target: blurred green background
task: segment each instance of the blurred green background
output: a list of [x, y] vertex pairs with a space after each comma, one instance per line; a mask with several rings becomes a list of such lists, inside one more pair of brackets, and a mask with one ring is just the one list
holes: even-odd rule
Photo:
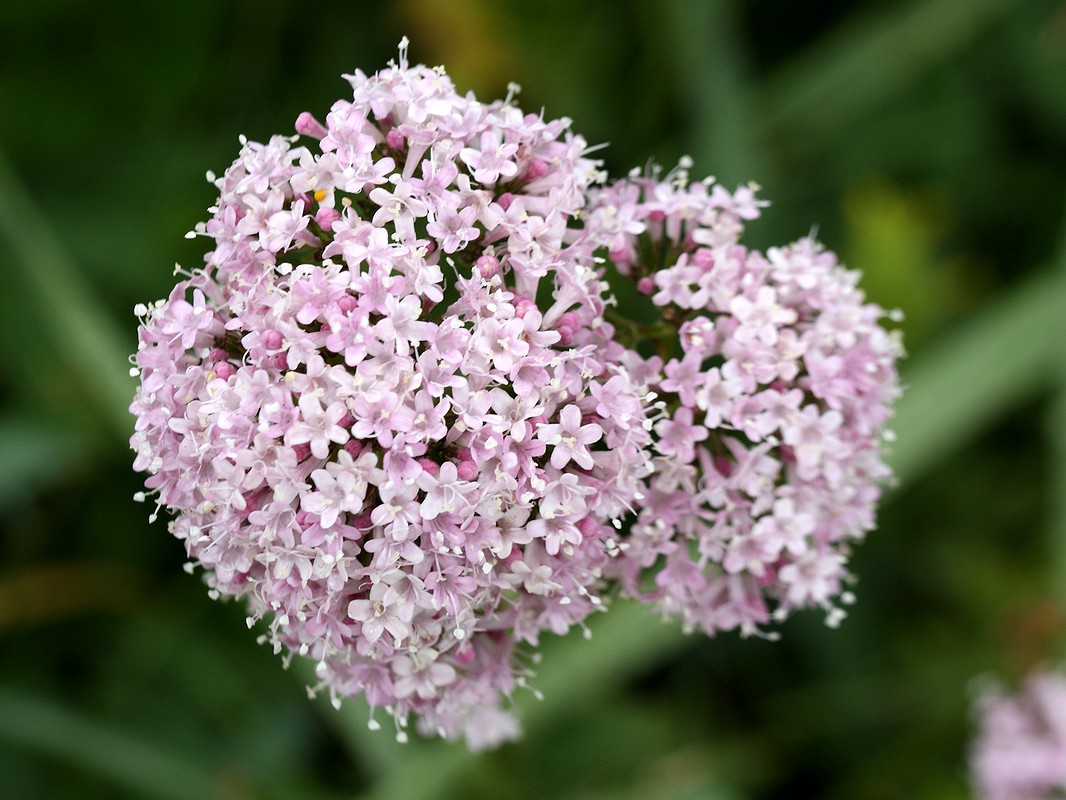
[[[0, 369], [0, 794], [5, 798], [333, 799], [537, 798], [693, 800], [963, 798], [973, 679], [988, 674], [1012, 681], [1036, 664], [1066, 658], [1066, 4], [1061, 0], [883, 0], [876, 2], [477, 0], [308, 3], [9, 0], [0, 9], [0, 334], [7, 347]], [[365, 728], [365, 707], [354, 701], [339, 712], [304, 695], [308, 675], [257, 646], [238, 605], [211, 602], [199, 579], [182, 572], [183, 548], [130, 499], [141, 480], [130, 471], [127, 357], [135, 344], [134, 304], [168, 294], [173, 263], [200, 264], [204, 243], [182, 238], [216, 198], [203, 173], [229, 165], [240, 133], [258, 141], [290, 130], [299, 111], [324, 112], [348, 91], [340, 73], [382, 67], [407, 33], [413, 62], [444, 63], [459, 87], [493, 99], [517, 80], [523, 108], [571, 118], [617, 176], [652, 157], [669, 166], [685, 153], [728, 186], [756, 179], [773, 204], [749, 232], [753, 245], [783, 244], [812, 230], [863, 275], [871, 299], [904, 310], [908, 351], [892, 461], [900, 479], [883, 504], [880, 527], [853, 555], [859, 601], [839, 631], [811, 612], [785, 624], [782, 641], [689, 637], [625, 604], [594, 620], [593, 637], [549, 641], [537, 685], [547, 698], [517, 697], [527, 731], [523, 741], [475, 758], [458, 745], [419, 741], [403, 746]]]

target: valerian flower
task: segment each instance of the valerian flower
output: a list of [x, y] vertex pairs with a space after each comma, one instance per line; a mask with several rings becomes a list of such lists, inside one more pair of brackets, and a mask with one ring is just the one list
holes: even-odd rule
[[[684, 166], [661, 178], [656, 169], [591, 191], [584, 236], [594, 241], [599, 254], [649, 298], [663, 320], [656, 330], [629, 330], [631, 346], [651, 347], [656, 356], [629, 355], [645, 391], [655, 398], [656, 468], [639, 503], [637, 516], [608, 572], [621, 581], [624, 592], [655, 604], [708, 633], [735, 627], [751, 633], [801, 607], [822, 606], [834, 624], [842, 614], [838, 600], [848, 601], [846, 559], [849, 546], [872, 528], [879, 486], [890, 474], [880, 455], [891, 405], [899, 390], [895, 367], [902, 345], [879, 324], [886, 313], [856, 289], [856, 276], [811, 238], [761, 253], [742, 245], [743, 222], [756, 218], [765, 205], [749, 186], [732, 193], [710, 181], [691, 183]], [[660, 570], [649, 589], [648, 571]]]
[[[186, 273], [167, 299], [140, 307], [133, 448], [150, 494], [215, 595], [242, 598], [276, 652], [313, 659], [319, 684], [336, 701], [358, 693], [393, 717], [400, 740], [414, 718], [422, 730], [484, 749], [518, 735], [505, 700], [531, 673], [520, 653], [536, 647], [544, 631], [563, 634], [622, 592], [709, 633], [734, 627], [752, 633], [799, 607], [823, 606], [835, 622], [845, 592], [847, 546], [872, 527], [879, 486], [888, 476], [879, 447], [898, 388], [894, 366], [900, 342], [881, 327], [882, 310], [864, 300], [851, 273], [810, 238], [760, 254], [739, 243], [744, 224], [766, 205], [754, 192], [652, 173], [609, 184], [568, 120], [523, 113], [508, 99], [485, 104], [457, 92], [443, 70], [409, 65], [404, 41], [398, 62], [373, 75], [347, 75], [353, 98], [336, 102], [323, 119], [301, 113], [294, 136], [249, 142], [214, 185], [219, 198], [193, 233], [213, 242], [202, 267]], [[612, 295], [608, 272], [631, 282], [660, 320], [639, 322]]]
[[[394, 716], [401, 737], [413, 713], [425, 729], [487, 747], [516, 732], [503, 709], [490, 713], [527, 673], [513, 653], [519, 641], [534, 647], [542, 630], [563, 631], [600, 609], [611, 521], [626, 515], [651, 467], [639, 387], [615, 363], [620, 347], [605, 339], [605, 286], [591, 266], [591, 252], [567, 237], [599, 168], [566, 121], [525, 114], [508, 101], [485, 104], [457, 93], [443, 71], [408, 65], [403, 49], [400, 62], [372, 76], [348, 75], [354, 99], [338, 101], [322, 123], [306, 113], [297, 122], [298, 137], [244, 143], [239, 157], [215, 184], [220, 193], [210, 220], [196, 229], [215, 242], [203, 268], [193, 270], [167, 299], [142, 310], [133, 446], [158, 504], [174, 514], [170, 526], [215, 593], [246, 599], [252, 621], [265, 617], [274, 648], [314, 658], [322, 686], [337, 698], [359, 692]], [[538, 312], [537, 297], [546, 297], [553, 316]]]
[[1061, 672], [1045, 669], [1029, 675], [1016, 693], [1009, 694], [1000, 686], [986, 686], [976, 702], [975, 713], [978, 730], [970, 754], [971, 781], [977, 800], [1049, 800], [1066, 795], [1066, 677]]

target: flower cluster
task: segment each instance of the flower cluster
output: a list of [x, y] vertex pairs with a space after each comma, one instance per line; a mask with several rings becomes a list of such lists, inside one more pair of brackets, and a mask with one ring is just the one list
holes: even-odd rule
[[[372, 77], [350, 76], [355, 99], [336, 103], [322, 124], [305, 114], [296, 125], [317, 148], [277, 136], [264, 146], [249, 142], [218, 184], [221, 194], [212, 219], [199, 230], [216, 241], [205, 268], [179, 283], [167, 300], [144, 310], [136, 361], [142, 383], [135, 401], [137, 468], [151, 472], [147, 485], [176, 516], [171, 526], [221, 595], [247, 596], [253, 618], [271, 614], [270, 637], [277, 645], [316, 659], [322, 681], [340, 695], [364, 691], [372, 705], [388, 707], [402, 727], [413, 710], [433, 729], [495, 739], [474, 713], [514, 686], [513, 641], [535, 643], [542, 629], [561, 633], [596, 609], [612, 528], [648, 471], [648, 432], [636, 386], [610, 363], [612, 346], [596, 338], [603, 308], [601, 281], [563, 239], [595, 169], [565, 121], [546, 122], [503, 102], [487, 106], [457, 94], [442, 72], [401, 64]], [[537, 296], [551, 299], [542, 313]]]
[[[277, 651], [309, 657], [334, 700], [359, 693], [393, 717], [401, 740], [413, 715], [423, 730], [486, 748], [517, 734], [516, 722], [500, 704], [528, 675], [521, 656], [546, 630], [560, 635], [601, 609], [615, 589], [654, 603], [709, 632], [736, 626], [749, 631], [794, 608], [829, 604], [844, 581], [845, 544], [871, 526], [878, 484], [887, 474], [877, 447], [895, 390], [896, 341], [879, 327], [880, 309], [863, 303], [853, 276], [809, 240], [761, 257], [736, 243], [742, 224], [763, 204], [750, 194], [653, 175], [608, 185], [568, 121], [523, 114], [508, 98], [488, 105], [458, 93], [442, 70], [408, 65], [404, 43], [398, 63], [372, 75], [347, 75], [354, 97], [335, 103], [323, 121], [303, 113], [292, 136], [249, 142], [220, 179], [211, 218], [192, 233], [214, 241], [203, 268], [185, 274], [168, 298], [138, 309], [135, 468], [149, 474], [145, 485], [216, 596], [241, 597]], [[653, 324], [622, 314], [607, 282], [610, 264], [652, 300]]]
[[971, 753], [971, 775], [975, 796], [980, 800], [1048, 800], [1066, 795], [1066, 676], [1057, 672], [1043, 671], [1030, 675], [1016, 696], [1009, 696], [998, 688], [991, 688], [982, 695], [976, 709], [979, 732]]
[[[845, 589], [847, 546], [872, 527], [880, 483], [890, 474], [881, 458], [881, 441], [898, 385], [895, 367], [901, 343], [879, 325], [884, 313], [856, 288], [857, 277], [809, 237], [763, 254], [739, 243], [744, 222], [758, 217], [763, 203], [749, 186], [731, 194], [710, 181], [690, 183], [683, 165], [668, 176], [635, 174], [591, 194], [585, 235], [606, 252], [609, 263], [648, 299], [655, 325], [630, 325], [632, 340], [654, 346], [648, 356], [630, 355], [630, 374], [639, 375], [644, 389], [657, 396], [655, 469], [626, 543], [627, 555], [611, 565], [624, 590], [681, 617], [687, 627], [713, 632], [736, 627], [748, 632], [799, 607], [825, 607], [832, 625], [843, 615], [835, 599], [851, 600]], [[644, 588], [647, 569], [661, 563], [652, 589]]]

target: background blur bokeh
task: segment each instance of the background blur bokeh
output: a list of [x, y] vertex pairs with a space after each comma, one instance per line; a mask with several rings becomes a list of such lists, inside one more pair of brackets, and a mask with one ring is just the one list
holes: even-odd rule
[[[965, 765], [974, 679], [985, 674], [1012, 682], [1033, 666], [1066, 658], [1066, 7], [1064, 0], [735, 0], [589, 0], [285, 3], [266, 0], [37, 0], [0, 3], [0, 505], [0, 795], [6, 798], [220, 798], [530, 798], [708, 800], [791, 798], [968, 798]], [[370, 733], [359, 701], [339, 711], [305, 696], [308, 674], [257, 646], [238, 605], [210, 602], [199, 579], [183, 572], [183, 547], [131, 500], [141, 481], [130, 470], [127, 362], [136, 340], [133, 306], [168, 294], [173, 263], [199, 264], [204, 243], [182, 238], [216, 198], [203, 173], [223, 170], [237, 154], [239, 133], [258, 140], [286, 132], [304, 109], [320, 115], [349, 90], [340, 73], [383, 67], [407, 33], [413, 62], [444, 63], [458, 86], [491, 100], [518, 81], [522, 107], [572, 119], [616, 176], [653, 158], [669, 166], [685, 153], [728, 186], [755, 179], [773, 204], [749, 232], [753, 245], [783, 244], [812, 230], [862, 272], [871, 299], [905, 311], [907, 394], [899, 407], [893, 462], [900, 482], [886, 494], [879, 528], [853, 555], [859, 602], [838, 631], [813, 612], [786, 623], [782, 640], [689, 637], [626, 605], [594, 620], [592, 637], [549, 642], [537, 683], [547, 698], [516, 697], [527, 731], [524, 740], [482, 757], [440, 742], [394, 743], [388, 732]]]

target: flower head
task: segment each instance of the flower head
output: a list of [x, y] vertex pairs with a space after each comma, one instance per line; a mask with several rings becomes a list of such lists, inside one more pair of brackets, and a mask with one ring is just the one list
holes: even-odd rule
[[[846, 547], [871, 527], [878, 486], [888, 475], [878, 447], [898, 388], [894, 366], [900, 343], [880, 327], [881, 309], [864, 301], [852, 274], [811, 239], [758, 254], [738, 242], [744, 224], [765, 205], [749, 187], [733, 193], [682, 175], [634, 177], [607, 185], [569, 121], [524, 114], [509, 99], [486, 104], [456, 92], [444, 70], [408, 65], [405, 42], [398, 61], [377, 73], [347, 75], [353, 97], [335, 102], [322, 122], [306, 112], [296, 120], [297, 136], [243, 143], [238, 158], [214, 184], [220, 196], [196, 232], [213, 241], [203, 267], [186, 274], [167, 299], [140, 308], [133, 464], [215, 595], [241, 597], [276, 651], [314, 658], [320, 686], [336, 699], [358, 693], [393, 716], [401, 739], [413, 717], [421, 730], [487, 748], [515, 735], [518, 725], [501, 703], [528, 674], [517, 653], [601, 610], [613, 590], [638, 597], [708, 633], [736, 627], [748, 632], [801, 606], [835, 609], [847, 580]], [[663, 318], [651, 327], [625, 319], [607, 285], [605, 260], [649, 298]]]
[[970, 756], [971, 778], [977, 800], [1050, 800], [1066, 793], [1066, 678], [1059, 671], [1043, 670], [1029, 676], [1016, 694], [1008, 695], [1001, 687], [986, 687], [975, 708], [978, 731]]
[[[842, 616], [836, 598], [847, 600], [846, 548], [870, 529], [879, 485], [888, 475], [879, 444], [899, 387], [894, 365], [901, 352], [899, 341], [880, 327], [881, 309], [865, 301], [852, 274], [811, 238], [762, 254], [740, 244], [744, 221], [757, 217], [764, 205], [749, 186], [732, 193], [710, 182], [690, 183], [683, 168], [661, 178], [656, 170], [592, 190], [584, 235], [662, 311], [665, 324], [648, 342], [667, 355], [634, 370], [660, 409], [654, 428], [658, 457], [621, 556], [610, 565], [626, 591], [679, 615], [687, 626], [711, 632], [736, 626], [749, 633], [799, 607], [822, 606], [834, 623]], [[657, 559], [664, 563], [650, 592], [646, 574]]]
[[[484, 104], [456, 92], [444, 72], [407, 64], [402, 60], [373, 76], [349, 75], [353, 98], [336, 102], [323, 121], [301, 114], [295, 138], [276, 137], [265, 145], [244, 141], [239, 157], [220, 179], [212, 219], [197, 228], [215, 243], [205, 263], [143, 315], [137, 359], [142, 383], [131, 408], [138, 420], [132, 444], [159, 504], [174, 515], [171, 527], [215, 593], [245, 598], [252, 618], [268, 620], [267, 642], [315, 660], [322, 686], [338, 697], [360, 692], [395, 716], [401, 733], [414, 713], [430, 730], [483, 746], [514, 735], [515, 725], [498, 705], [525, 670], [514, 658], [515, 642], [535, 643], [542, 629], [562, 632], [599, 608], [607, 549], [595, 530], [626, 513], [650, 468], [639, 386], [614, 367], [602, 324], [603, 285], [589, 268], [591, 253], [569, 242], [569, 229], [597, 167], [567, 122], [523, 114], [508, 102]], [[535, 309], [536, 296], [548, 297], [552, 317]]]

